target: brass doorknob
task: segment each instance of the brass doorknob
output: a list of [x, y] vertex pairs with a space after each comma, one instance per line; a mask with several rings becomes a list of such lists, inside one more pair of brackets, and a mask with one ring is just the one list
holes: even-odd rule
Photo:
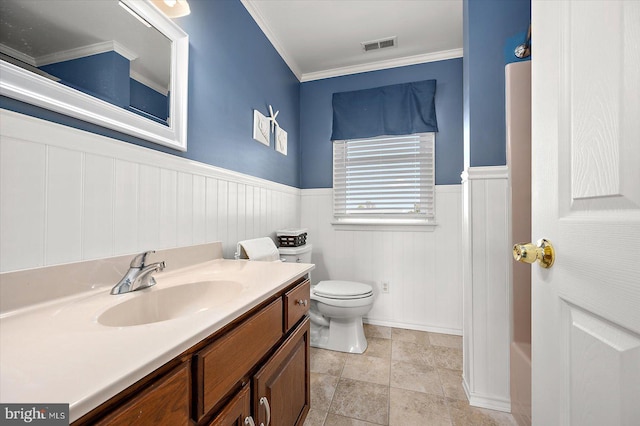
[[513, 248], [513, 256], [515, 260], [525, 263], [533, 263], [537, 261], [540, 266], [544, 268], [549, 268], [553, 265], [555, 258], [555, 252], [551, 242], [545, 239], [539, 239], [535, 245], [531, 243], [523, 243], [515, 244]]

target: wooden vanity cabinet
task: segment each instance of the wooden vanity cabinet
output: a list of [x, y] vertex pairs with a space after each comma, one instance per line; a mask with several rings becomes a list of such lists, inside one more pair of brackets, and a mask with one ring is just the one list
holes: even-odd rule
[[[216, 406], [233, 386], [242, 381], [244, 388], [222, 408], [223, 413], [237, 404], [236, 399], [247, 387], [242, 380], [250, 381], [253, 391], [252, 418], [255, 424], [293, 426], [302, 425], [310, 407], [310, 327], [307, 315], [309, 307], [310, 281], [304, 280], [283, 293], [282, 297], [276, 300], [230, 332], [201, 351], [194, 357], [196, 368], [196, 381], [201, 377], [202, 383], [198, 384], [198, 389], [202, 388], [203, 402], [197, 410], [201, 424], [210, 408]], [[270, 352], [268, 348], [275, 348], [272, 354], [261, 365], [253, 361]], [[268, 343], [284, 334], [288, 337], [278, 346]], [[254, 369], [251, 379], [245, 375], [250, 365], [257, 366], [259, 370]], [[220, 370], [220, 366], [228, 367]]]
[[[74, 422], [73, 426], [88, 425], [186, 425], [245, 426], [245, 419], [251, 416], [256, 426], [267, 425], [267, 403], [270, 409], [270, 426], [301, 426], [307, 415], [310, 403], [310, 364], [309, 357], [310, 329], [308, 316], [310, 283], [306, 277], [296, 281], [257, 307], [238, 318], [166, 364]], [[267, 401], [266, 405], [259, 402], [264, 397]]]

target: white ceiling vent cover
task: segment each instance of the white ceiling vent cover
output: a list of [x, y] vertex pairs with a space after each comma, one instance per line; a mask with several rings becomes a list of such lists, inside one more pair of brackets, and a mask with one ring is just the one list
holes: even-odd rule
[[364, 52], [368, 52], [374, 50], [379, 50], [379, 49], [395, 47], [397, 46], [397, 36], [393, 37], [365, 42], [361, 42], [362, 47]]

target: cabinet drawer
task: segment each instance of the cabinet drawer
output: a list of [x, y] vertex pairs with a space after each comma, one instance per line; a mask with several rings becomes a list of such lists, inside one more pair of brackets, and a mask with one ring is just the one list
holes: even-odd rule
[[116, 410], [100, 421], [94, 424], [112, 426], [116, 425], [129, 426], [135, 424], [173, 425], [190, 425], [190, 399], [189, 362], [186, 362], [175, 371], [142, 391], [128, 403]]
[[238, 326], [233, 330], [201, 351], [196, 354], [196, 379], [198, 393], [196, 420], [200, 420], [204, 414], [208, 412], [245, 377], [260, 359], [276, 344], [283, 335], [282, 328], [282, 299], [278, 298], [272, 303]]
[[294, 326], [301, 318], [307, 314], [311, 300], [310, 299], [310, 284], [309, 280], [307, 280], [285, 293], [284, 298], [285, 319], [284, 330], [286, 332]]

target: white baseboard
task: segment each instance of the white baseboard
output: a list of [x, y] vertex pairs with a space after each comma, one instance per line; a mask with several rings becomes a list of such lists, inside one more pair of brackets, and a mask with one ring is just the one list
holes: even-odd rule
[[510, 400], [506, 400], [503, 398], [498, 398], [484, 395], [480, 395], [476, 393], [472, 393], [469, 388], [466, 378], [463, 373], [462, 386], [470, 405], [476, 407], [483, 408], [505, 412], [511, 413], [511, 405]]
[[373, 325], [414, 330], [445, 334], [453, 335], [462, 336], [462, 330], [453, 328], [433, 326], [390, 321], [372, 320], [367, 318], [363, 318], [364, 323]]
[[487, 396], [477, 395], [472, 393], [472, 394], [468, 396], [469, 402], [471, 406], [505, 412], [510, 413], [511, 411], [511, 405], [510, 400], [506, 400], [499, 398], [494, 398]]

